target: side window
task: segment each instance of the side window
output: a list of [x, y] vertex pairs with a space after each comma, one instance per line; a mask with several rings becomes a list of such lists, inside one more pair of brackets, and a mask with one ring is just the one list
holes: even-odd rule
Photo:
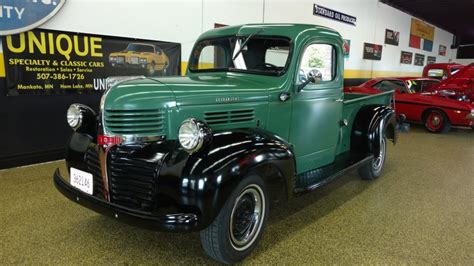
[[334, 80], [336, 73], [336, 56], [335, 49], [332, 45], [326, 44], [310, 44], [305, 50], [302, 57], [299, 68], [298, 83], [302, 83], [306, 78], [308, 73], [312, 70], [317, 70], [322, 73], [322, 78], [321, 82], [326, 82]]

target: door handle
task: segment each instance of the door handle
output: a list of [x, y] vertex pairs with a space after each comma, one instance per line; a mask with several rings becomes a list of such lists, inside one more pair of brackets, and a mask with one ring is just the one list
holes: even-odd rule
[[343, 102], [345, 100], [341, 99], [337, 99], [334, 101], [339, 102]]

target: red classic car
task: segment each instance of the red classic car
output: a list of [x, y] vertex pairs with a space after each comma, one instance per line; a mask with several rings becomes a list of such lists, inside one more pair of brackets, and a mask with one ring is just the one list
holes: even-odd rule
[[449, 131], [451, 125], [460, 126], [466, 126], [474, 128], [474, 105], [469, 102], [455, 100], [444, 97], [440, 97], [440, 93], [427, 92], [433, 85], [438, 83], [437, 80], [426, 78], [403, 77], [401, 78], [378, 78], [372, 79], [356, 87], [350, 87], [343, 89], [347, 93], [355, 93], [374, 94], [391, 90], [395, 90], [395, 111], [399, 114], [405, 114], [407, 121], [418, 122], [422, 122], [428, 131], [437, 133]]
[[472, 64], [458, 68], [456, 72], [450, 75], [435, 86], [431, 87], [428, 91], [446, 92], [455, 95], [459, 98], [460, 97], [465, 97], [468, 101], [474, 102], [474, 62]]
[[434, 64], [429, 64], [424, 67], [423, 72], [423, 77], [435, 78], [440, 80], [445, 79], [450, 76], [454, 74], [462, 68], [465, 66], [460, 64], [454, 63], [436, 63]]

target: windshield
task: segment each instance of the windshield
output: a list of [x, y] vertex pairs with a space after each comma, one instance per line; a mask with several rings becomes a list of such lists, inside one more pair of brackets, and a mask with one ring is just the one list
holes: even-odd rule
[[408, 80], [406, 81], [408, 89], [409, 89], [410, 93], [419, 93], [424, 92], [436, 84], [437, 84], [440, 82], [436, 80], [418, 80], [414, 79], [412, 80]]
[[[229, 37], [205, 40], [198, 42], [194, 48], [190, 61], [190, 71], [195, 72], [220, 71], [230, 71], [249, 72], [258, 74], [281, 75], [286, 71], [287, 65], [290, 59], [290, 41], [282, 37], [252, 36], [245, 45], [244, 41], [249, 36], [231, 36]], [[242, 43], [246, 46], [241, 47]]]
[[126, 49], [127, 51], [142, 52], [146, 52], [153, 53], [154, 51], [154, 50], [153, 46], [137, 44], [129, 44]]

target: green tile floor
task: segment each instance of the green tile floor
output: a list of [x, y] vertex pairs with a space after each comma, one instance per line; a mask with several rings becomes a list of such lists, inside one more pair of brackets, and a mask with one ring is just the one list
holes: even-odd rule
[[[355, 171], [320, 189], [273, 208], [262, 240], [252, 255], [243, 263], [254, 264], [426, 264], [474, 264], [474, 131], [457, 129], [445, 134], [429, 134], [419, 127], [412, 127], [412, 131], [400, 135], [399, 144], [390, 147], [384, 175], [374, 182], [360, 180]], [[53, 187], [52, 174], [55, 168], [60, 167], [64, 170], [64, 161], [0, 171], [0, 264], [165, 264], [214, 264], [201, 250], [198, 233], [180, 234], [148, 231], [126, 225], [88, 210], [66, 199]]]

